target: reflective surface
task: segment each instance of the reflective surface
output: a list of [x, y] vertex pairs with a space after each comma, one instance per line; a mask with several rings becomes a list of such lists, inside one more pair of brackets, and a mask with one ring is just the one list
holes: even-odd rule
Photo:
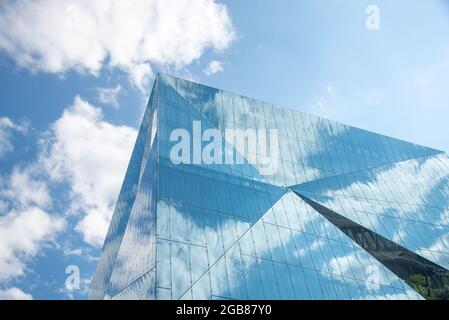
[[[443, 298], [425, 291], [427, 279], [406, 277], [377, 256], [375, 251], [331, 221], [300, 197], [305, 198], [376, 234], [395, 248], [399, 247], [443, 270], [449, 268], [449, 160], [443, 152], [373, 133], [238, 95], [164, 75], [158, 75], [135, 147], [92, 285], [91, 297], [95, 299], [109, 298], [116, 299], [406, 299]], [[224, 134], [226, 129], [277, 129], [279, 134], [278, 171], [273, 175], [262, 175], [260, 165], [247, 161], [251, 154], [244, 152], [244, 164], [174, 164], [169, 158], [174, 142], [170, 142], [170, 133], [181, 128], [193, 134], [193, 121], [199, 121], [203, 129], [216, 128]], [[218, 144], [237, 153], [235, 142], [222, 138]], [[255, 158], [262, 157], [256, 147]]]
[[403, 247], [352, 221], [344, 217], [305, 197], [299, 196], [328, 220], [342, 231], [395, 274], [402, 279], [423, 296], [428, 299], [449, 299], [449, 271], [442, 267]]

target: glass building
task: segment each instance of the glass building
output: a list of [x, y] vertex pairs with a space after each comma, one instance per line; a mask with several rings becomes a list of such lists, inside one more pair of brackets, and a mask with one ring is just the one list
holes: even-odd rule
[[[159, 73], [153, 88], [91, 287], [90, 298], [95, 299], [449, 299], [449, 158], [444, 152], [356, 128], [264, 102]], [[189, 147], [179, 150], [182, 137], [191, 139]], [[269, 139], [269, 133], [277, 133], [277, 139]], [[276, 169], [267, 173], [267, 163]], [[236, 131], [233, 140], [226, 133]], [[237, 141], [243, 133], [245, 140]]]

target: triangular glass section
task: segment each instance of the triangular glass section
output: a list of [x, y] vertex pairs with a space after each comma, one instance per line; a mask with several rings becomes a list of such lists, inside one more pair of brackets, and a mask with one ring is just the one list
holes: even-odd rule
[[[158, 239], [157, 250], [157, 287], [169, 290], [173, 299], [177, 299], [186, 294], [190, 287], [208, 272], [207, 270], [221, 258], [282, 196], [287, 190], [259, 182], [223, 176], [214, 180], [209, 177], [201, 176], [193, 176], [185, 172], [170, 170], [170, 179], [163, 180], [177, 181], [177, 188], [183, 189], [187, 185], [198, 183], [191, 192], [200, 196], [197, 203], [188, 202], [180, 192], [168, 192], [169, 196], [163, 196], [170, 187], [162, 186], [157, 209], [157, 235]], [[170, 267], [176, 264], [176, 271]], [[161, 169], [160, 174], [167, 174]]]
[[[103, 299], [106, 293], [117, 257], [128, 225], [130, 216], [137, 196], [137, 190], [150, 157], [151, 151], [156, 149], [157, 134], [157, 103], [158, 99], [157, 94], [157, 89], [158, 83], [155, 82], [153, 89], [136, 141], [131, 158], [121, 190], [119, 195], [102, 250], [102, 254], [99, 260], [96, 271], [92, 280], [89, 295], [91, 299]], [[152, 156], [155, 157], [154, 151]]]
[[[233, 142], [226, 139], [226, 133], [225, 129], [234, 129], [232, 125], [225, 126], [216, 119], [207, 115], [195, 104], [191, 100], [191, 96], [196, 96], [193, 92], [187, 98], [181, 95], [177, 89], [178, 82], [177, 79], [169, 77], [161, 77], [159, 81], [159, 119], [160, 125], [163, 129], [160, 138], [160, 158], [167, 161], [171, 158], [172, 148], [178, 144], [180, 140], [172, 141], [170, 135], [177, 130], [184, 130], [189, 133], [190, 141], [190, 152], [188, 165], [183, 164], [184, 167], [200, 168], [265, 182], [268, 182], [266, 178], [260, 174], [255, 162], [255, 158], [249, 159], [249, 153], [245, 153], [244, 150], [238, 150]], [[220, 134], [217, 136], [209, 137], [203, 140], [204, 135], [210, 128]], [[204, 88], [210, 89], [209, 95], [214, 95], [219, 91], [205, 86]], [[216, 104], [208, 104], [208, 110], [215, 110]], [[210, 162], [206, 162], [205, 156], [208, 156]], [[207, 149], [208, 144], [211, 148], [212, 144], [216, 147]], [[228, 162], [228, 157], [233, 160]], [[216, 112], [210, 112], [216, 115]], [[214, 140], [218, 137], [218, 141]]]
[[155, 268], [153, 268], [132, 282], [126, 287], [122, 290], [116, 293], [117, 294], [109, 299], [113, 300], [154, 300], [156, 296], [155, 287]]
[[121, 245], [116, 258], [107, 290], [107, 295], [113, 297], [150, 270], [155, 268], [156, 260], [156, 205], [157, 201], [156, 188], [156, 177], [157, 177], [155, 152], [147, 156], [149, 158], [139, 183], [136, 187], [137, 192]]
[[[314, 299], [371, 299], [377, 296], [389, 297], [393, 299], [420, 299], [421, 297], [406, 284], [384, 266], [369, 255], [337, 228], [324, 218], [292, 192], [288, 192], [258, 221], [218, 260], [183, 294], [182, 299], [209, 299], [213, 298], [230, 299], [299, 299], [303, 300]], [[367, 281], [366, 271], [373, 275]]]
[[[273, 129], [277, 130], [279, 138], [279, 145], [277, 154], [279, 161], [277, 174], [265, 177], [270, 183], [280, 186], [294, 185], [327, 177], [376, 167], [397, 162], [442, 153], [440, 151], [324, 119], [303, 113], [296, 110], [280, 107], [269, 103], [213, 88], [182, 79], [161, 74], [161, 81], [177, 92], [178, 96], [183, 98], [184, 104], [178, 100], [169, 101], [171, 107], [175, 105], [181, 110], [187, 105], [197, 110], [213, 127], [223, 129], [236, 128], [244, 130], [248, 128], [269, 130]], [[256, 168], [260, 173], [260, 167], [256, 164]]]
[[447, 209], [449, 205], [449, 158], [444, 154], [410, 160], [395, 164], [320, 180], [292, 187], [293, 190], [363, 226], [445, 268], [449, 269], [449, 219], [447, 219]]
[[449, 271], [413, 252], [395, 243], [327, 208], [299, 194], [300, 197], [324, 217], [360, 246], [413, 288], [421, 295], [427, 299], [432, 299], [445, 300], [449, 299]]

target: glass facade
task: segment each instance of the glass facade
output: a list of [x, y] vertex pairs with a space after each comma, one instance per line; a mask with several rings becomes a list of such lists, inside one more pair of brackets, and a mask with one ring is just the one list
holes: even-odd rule
[[[91, 287], [91, 299], [449, 299], [449, 159], [444, 152], [395, 139], [257, 100], [165, 75], [159, 74], [156, 79]], [[193, 141], [189, 148], [203, 150], [196, 162], [194, 150], [186, 161], [174, 162], [172, 152], [180, 142], [171, 135], [181, 128]], [[241, 133], [276, 131], [277, 144], [256, 134], [256, 140], [247, 139], [243, 146], [239, 144], [237, 134], [232, 140], [226, 135], [229, 129]], [[233, 158], [231, 162], [215, 157], [215, 161], [205, 161], [203, 156], [212, 142], [215, 147], [210, 154], [217, 157], [217, 149]], [[195, 126], [220, 132], [213, 138], [195, 140]], [[266, 175], [263, 159], [269, 154], [277, 169]]]

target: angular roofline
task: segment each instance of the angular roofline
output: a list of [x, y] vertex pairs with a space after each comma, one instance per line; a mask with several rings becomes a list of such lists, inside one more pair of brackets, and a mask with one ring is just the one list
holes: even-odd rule
[[331, 122], [339, 125], [343, 125], [352, 128], [364, 131], [371, 134], [376, 134], [403, 142], [411, 144], [425, 148], [431, 150], [436, 151], [436, 154], [441, 153], [446, 153], [445, 151], [423, 145], [413, 142], [391, 136], [377, 132], [365, 129], [330, 119], [312, 114], [295, 108], [281, 105], [277, 104], [258, 98], [251, 97], [231, 91], [214, 87], [197, 82], [176, 76], [161, 72], [157, 72], [155, 82], [159, 80], [162, 77], [168, 77], [174, 79], [186, 81], [194, 84], [215, 90], [227, 92], [241, 97], [243, 98], [255, 100], [264, 103], [270, 104], [275, 107], [289, 110], [293, 112], [301, 113], [308, 116], [313, 117]]

